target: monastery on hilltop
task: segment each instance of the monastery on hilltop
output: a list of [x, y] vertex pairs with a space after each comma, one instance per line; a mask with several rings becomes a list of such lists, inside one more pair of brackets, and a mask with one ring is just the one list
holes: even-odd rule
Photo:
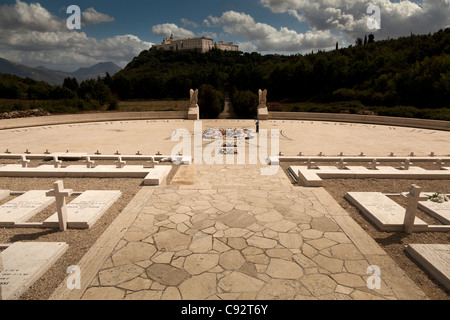
[[172, 35], [170, 38], [165, 38], [160, 45], [153, 45], [152, 48], [158, 49], [163, 48], [164, 50], [187, 51], [195, 51], [205, 53], [215, 48], [224, 51], [238, 51], [239, 47], [231, 42], [225, 42], [221, 41], [214, 43], [213, 39], [205, 38], [206, 37], [197, 38], [179, 39], [175, 40]]

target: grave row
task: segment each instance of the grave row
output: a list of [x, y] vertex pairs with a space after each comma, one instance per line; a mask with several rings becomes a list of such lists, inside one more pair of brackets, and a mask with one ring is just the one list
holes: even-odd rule
[[[407, 207], [405, 209], [386, 195], [378, 192], [350, 192], [345, 195], [345, 198], [362, 212], [369, 220], [373, 222], [378, 229], [389, 232], [396, 231], [402, 231], [408, 234], [415, 232], [431, 232], [435, 231], [446, 232], [450, 232], [450, 202], [447, 197], [441, 197], [448, 201], [438, 202], [432, 201], [431, 198], [434, 194], [429, 192], [421, 192], [421, 188], [413, 184], [409, 193], [400, 194], [407, 199]], [[434, 278], [448, 290], [450, 290], [450, 244], [408, 244], [405, 249], [409, 256], [425, 269]], [[429, 225], [415, 215], [418, 208], [432, 216], [443, 224], [438, 226], [434, 225]]]
[[[50, 191], [34, 190], [26, 192], [22, 195], [0, 206], [0, 227], [57, 228], [64, 232], [67, 228], [76, 229], [87, 229], [93, 226], [98, 219], [118, 200], [122, 193], [118, 191], [89, 190], [81, 193], [80, 195], [67, 205], [66, 198], [74, 193], [73, 190], [65, 189], [62, 181], [57, 181], [54, 185], [54, 189]], [[26, 222], [31, 218], [55, 202], [56, 201], [57, 212], [41, 223], [32, 223]], [[9, 191], [0, 191], [0, 194], [9, 194]]]
[[167, 165], [155, 166], [139, 166], [135, 165], [125, 166], [126, 162], [119, 158], [115, 166], [107, 165], [93, 166], [90, 160], [86, 166], [74, 165], [63, 167], [58, 163], [51, 165], [42, 165], [34, 168], [30, 168], [25, 165], [0, 165], [0, 176], [7, 177], [44, 177], [63, 178], [67, 177], [78, 178], [144, 178], [144, 185], [151, 186], [157, 186], [165, 183], [168, 175], [173, 167]]
[[345, 162], [340, 161], [334, 166], [317, 166], [310, 160], [308, 160], [306, 166], [290, 166], [289, 171], [299, 184], [308, 187], [322, 187], [322, 179], [360, 179], [365, 178], [400, 179], [450, 179], [450, 167], [445, 167], [441, 166], [439, 170], [428, 170], [418, 167], [413, 167], [410, 162], [405, 161], [402, 167], [396, 168], [388, 166], [377, 167], [379, 162], [375, 159], [369, 167], [357, 166], [347, 166]]
[[[430, 200], [431, 192], [421, 192], [420, 187], [413, 185], [409, 193], [400, 194], [407, 199], [407, 206], [406, 210], [400, 205], [385, 194], [378, 192], [350, 192], [346, 193], [345, 198], [357, 208], [371, 221], [372, 221], [379, 230], [391, 232], [402, 231], [408, 234], [415, 232], [431, 232], [433, 231], [450, 232], [450, 201], [446, 201], [439, 203]], [[444, 225], [429, 225], [416, 216], [417, 208], [431, 215]]]

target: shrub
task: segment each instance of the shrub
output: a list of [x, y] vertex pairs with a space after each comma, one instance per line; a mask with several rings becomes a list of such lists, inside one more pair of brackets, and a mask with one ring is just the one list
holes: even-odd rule
[[269, 103], [267, 107], [268, 107], [268, 111], [273, 112], [279, 112], [283, 111], [283, 106], [278, 102], [273, 102]]

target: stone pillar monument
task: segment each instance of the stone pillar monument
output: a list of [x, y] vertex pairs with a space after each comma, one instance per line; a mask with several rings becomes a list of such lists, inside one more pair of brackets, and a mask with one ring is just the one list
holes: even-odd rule
[[188, 120], [199, 120], [199, 115], [198, 96], [198, 89], [195, 90], [195, 92], [192, 88], [190, 91], [190, 102], [188, 114]]
[[259, 97], [258, 114], [257, 119], [260, 120], [268, 120], [268, 109], [266, 104], [267, 102], [267, 90], [262, 91], [261, 88], [258, 93], [259, 93]]

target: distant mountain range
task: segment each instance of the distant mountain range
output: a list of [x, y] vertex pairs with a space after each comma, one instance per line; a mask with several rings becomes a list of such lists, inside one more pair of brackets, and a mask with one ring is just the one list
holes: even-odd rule
[[68, 72], [52, 70], [41, 66], [33, 68], [0, 58], [0, 73], [12, 74], [24, 78], [30, 78], [37, 81], [44, 81], [52, 85], [61, 85], [66, 77], [75, 77], [80, 82], [89, 79], [95, 79], [99, 76], [104, 77], [108, 71], [111, 76], [123, 69], [112, 62], [102, 62], [88, 68], [81, 68], [74, 72]]

